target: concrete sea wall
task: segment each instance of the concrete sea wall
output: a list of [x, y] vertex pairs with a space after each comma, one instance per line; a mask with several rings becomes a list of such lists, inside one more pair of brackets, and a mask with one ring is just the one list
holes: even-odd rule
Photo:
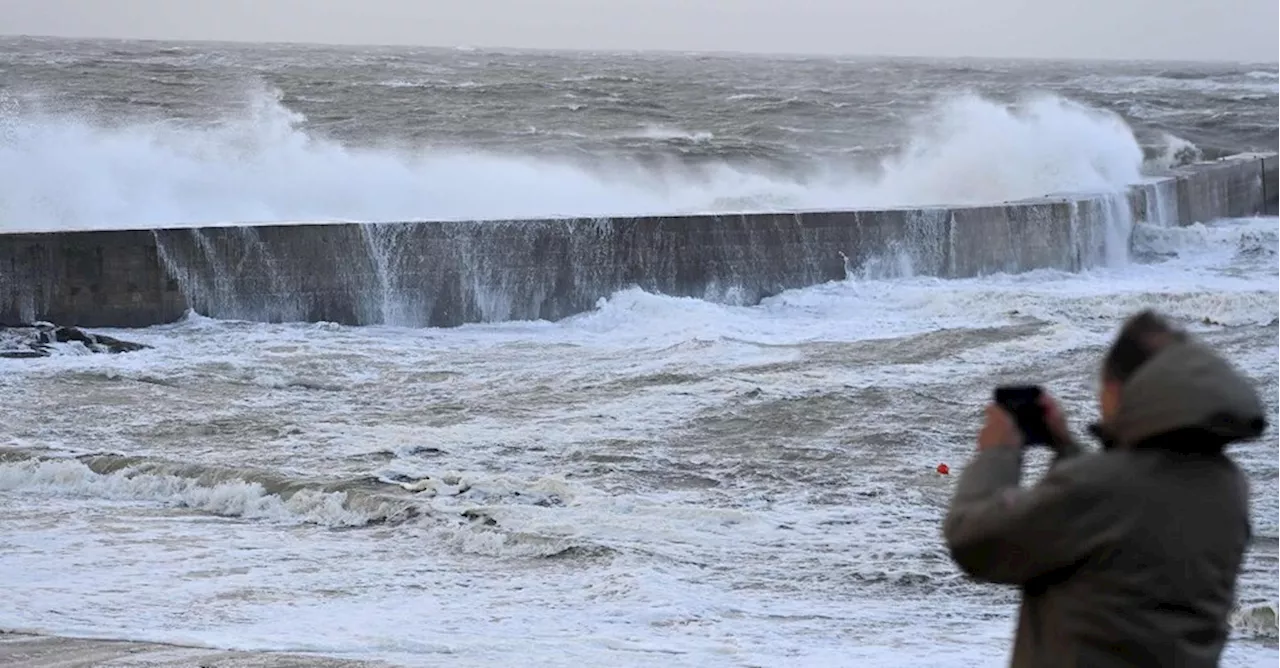
[[665, 294], [749, 305], [784, 290], [854, 276], [880, 276], [909, 273], [951, 278], [1048, 268], [1078, 271], [1125, 254], [1133, 220], [1168, 226], [1277, 211], [1277, 156], [1249, 154], [1178, 168], [1118, 195], [1066, 194], [994, 205], [864, 211], [698, 215], [600, 219], [344, 224], [257, 225], [145, 230], [106, 230], [0, 234], [0, 323], [43, 320], [86, 327], [138, 327], [175, 321], [189, 309], [211, 317], [265, 321], [328, 321], [350, 324], [441, 326], [520, 319], [558, 319], [593, 308], [599, 299], [630, 285]]
[[1280, 178], [1280, 156], [1269, 154], [1261, 157], [1263, 176], [1263, 198], [1264, 204], [1263, 213], [1269, 215], [1277, 215], [1280, 211], [1280, 188], [1277, 187], [1277, 183]]

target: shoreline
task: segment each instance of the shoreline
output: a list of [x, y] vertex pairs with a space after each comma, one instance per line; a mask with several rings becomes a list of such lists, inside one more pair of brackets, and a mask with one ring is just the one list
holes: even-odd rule
[[0, 631], [0, 665], [12, 668], [87, 668], [99, 666], [113, 668], [273, 668], [390, 668], [392, 664], [329, 657], [301, 653], [232, 651], [209, 648], [120, 640], [94, 639]]

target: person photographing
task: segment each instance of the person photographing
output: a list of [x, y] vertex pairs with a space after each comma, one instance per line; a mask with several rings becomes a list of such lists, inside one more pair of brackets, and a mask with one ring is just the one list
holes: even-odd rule
[[[1092, 452], [1073, 440], [1058, 404], [1037, 388], [1001, 388], [986, 410], [986, 420], [978, 436], [978, 451], [963, 470], [942, 529], [954, 563], [975, 580], [1021, 587], [1022, 599], [1011, 664], [1019, 668], [1151, 666], [1189, 668], [1217, 666], [1228, 636], [1236, 582], [1251, 533], [1246, 477], [1224, 452], [1227, 445], [1260, 437], [1266, 426], [1265, 409], [1253, 385], [1217, 353], [1149, 310], [1128, 319], [1104, 359], [1101, 371], [1100, 422], [1092, 428], [1103, 448]], [[1041, 482], [1020, 487], [1022, 451], [1035, 444], [1051, 447], [1057, 455]]]

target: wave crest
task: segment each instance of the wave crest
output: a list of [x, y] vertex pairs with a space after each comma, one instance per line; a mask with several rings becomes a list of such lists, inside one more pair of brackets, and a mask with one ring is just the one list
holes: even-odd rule
[[25, 229], [88, 228], [304, 220], [501, 219], [505, 218], [696, 213], [728, 208], [766, 210], [986, 203], [1069, 191], [1118, 189], [1140, 178], [1142, 151], [1132, 131], [1118, 116], [1058, 97], [1036, 96], [1010, 105], [972, 95], [948, 96], [906, 126], [906, 148], [886, 160], [876, 174], [834, 159], [802, 174], [780, 163], [741, 163], [724, 159], [685, 160], [682, 152], [690, 142], [714, 152], [716, 143], [738, 141], [698, 129], [641, 127], [632, 140], [652, 142], [667, 158], [639, 162], [624, 154], [591, 156], [589, 160], [522, 155], [517, 144], [506, 155], [459, 149], [347, 145], [314, 133], [305, 117], [287, 107], [279, 89], [254, 89], [214, 123], [162, 121], [113, 124], [83, 114], [40, 111], [37, 103], [23, 105], [0, 142], [0, 226]]
[[385, 495], [290, 482], [245, 472], [202, 467], [189, 467], [117, 456], [103, 455], [69, 459], [21, 458], [10, 456], [0, 461], [0, 491], [40, 491], [59, 495], [84, 496], [116, 500], [146, 501], [228, 517], [314, 524], [331, 527], [356, 527], [400, 521], [418, 515], [411, 503]]

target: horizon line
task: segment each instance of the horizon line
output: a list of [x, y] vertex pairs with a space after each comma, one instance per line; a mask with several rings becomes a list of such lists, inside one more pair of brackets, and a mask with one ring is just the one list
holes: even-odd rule
[[278, 40], [264, 41], [248, 39], [208, 38], [172, 38], [37, 34], [33, 33], [10, 33], [0, 30], [0, 40], [20, 39], [77, 41], [208, 44], [317, 47], [365, 49], [386, 48], [450, 51], [560, 53], [581, 53], [631, 55], [643, 54], [693, 56], [797, 58], [826, 59], [892, 59], [934, 61], [945, 60], [1138, 63], [1168, 63], [1258, 65], [1280, 66], [1280, 60], [1242, 60], [1226, 58], [1195, 59], [1187, 58], [1052, 56], [1003, 55], [913, 55], [897, 53], [754, 51], [722, 49], [622, 48], [554, 47], [530, 47], [469, 44], [442, 45], [402, 42], [374, 43], [350, 42], [330, 42], [303, 40]]

